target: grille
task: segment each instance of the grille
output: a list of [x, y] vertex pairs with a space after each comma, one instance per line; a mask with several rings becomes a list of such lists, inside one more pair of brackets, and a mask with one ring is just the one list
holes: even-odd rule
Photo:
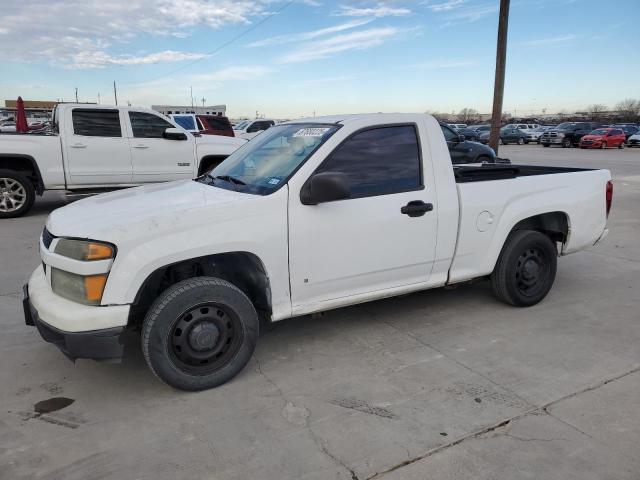
[[55, 237], [55, 236], [50, 233], [45, 227], [42, 234], [42, 239], [44, 246], [48, 249], [49, 249], [52, 242]]

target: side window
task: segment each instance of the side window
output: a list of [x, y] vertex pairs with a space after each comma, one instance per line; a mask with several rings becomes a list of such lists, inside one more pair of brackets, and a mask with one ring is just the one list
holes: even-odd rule
[[122, 134], [119, 115], [119, 111], [114, 109], [74, 109], [72, 112], [72, 119], [74, 134], [86, 136], [109, 137], [122, 137]]
[[339, 172], [345, 175], [351, 190], [351, 198], [358, 198], [417, 190], [421, 188], [420, 155], [415, 126], [395, 126], [376, 128], [357, 133], [339, 146], [330, 157], [325, 160], [316, 172]]
[[174, 126], [165, 120], [153, 114], [141, 112], [129, 111], [129, 117], [131, 122], [134, 138], [163, 138], [163, 134], [166, 128], [174, 128]]
[[257, 132], [261, 130], [260, 125], [261, 122], [253, 122], [247, 129], [247, 133], [252, 133]]
[[441, 125], [441, 128], [444, 135], [446, 141], [449, 142], [454, 141], [458, 139], [458, 135], [451, 129], [447, 126]]

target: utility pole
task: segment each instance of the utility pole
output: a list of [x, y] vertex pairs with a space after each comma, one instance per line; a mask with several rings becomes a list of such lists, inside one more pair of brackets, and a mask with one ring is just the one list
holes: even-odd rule
[[115, 103], [116, 107], [118, 105], [117, 92], [116, 86], [116, 82], [114, 80], [113, 85], [114, 95]]
[[202, 101], [202, 105], [203, 109], [205, 107], [205, 103], [206, 99], [204, 97], [200, 100]]
[[75, 98], [77, 104], [78, 102], [78, 89], [79, 88], [75, 87]]
[[100, 92], [98, 92], [97, 99], [98, 97], [98, 102], [96, 103], [100, 104]]
[[191, 101], [191, 105], [192, 111], [194, 107], [193, 92], [192, 86], [190, 86], [190, 93]]
[[498, 148], [502, 116], [502, 111], [504, 92], [504, 87], [506, 60], [507, 40], [510, 0], [500, 0], [500, 6], [498, 32], [497, 41], [496, 64], [493, 106], [491, 127], [490, 140], [489, 145], [498, 155]]

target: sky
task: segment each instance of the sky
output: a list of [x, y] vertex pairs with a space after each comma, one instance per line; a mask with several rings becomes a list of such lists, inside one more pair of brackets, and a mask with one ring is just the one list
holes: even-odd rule
[[[466, 107], [490, 113], [492, 102], [499, 0], [420, 0], [416, 1], [316, 0], [3, 0], [0, 28], [0, 99], [58, 100], [75, 101], [75, 87], [80, 101], [113, 104], [113, 80], [117, 83], [119, 102], [140, 106], [156, 104], [190, 105], [192, 87], [196, 104], [227, 104], [227, 115], [234, 118], [261, 115], [283, 118], [340, 113], [379, 112], [456, 112]], [[603, 104], [611, 108], [623, 98], [640, 98], [639, 28], [640, 0], [511, 0], [504, 110], [517, 114], [583, 111], [588, 104]]]

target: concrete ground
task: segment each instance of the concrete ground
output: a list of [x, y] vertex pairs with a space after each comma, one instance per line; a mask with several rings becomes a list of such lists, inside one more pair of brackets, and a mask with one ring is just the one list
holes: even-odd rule
[[[48, 212], [66, 203], [61, 194], [47, 194], [28, 217], [0, 222], [0, 478], [5, 479], [305, 479], [581, 479], [640, 479], [640, 150], [585, 151], [528, 145], [501, 147], [501, 155], [525, 163], [610, 168], [616, 181], [610, 236], [603, 244], [560, 260], [555, 286], [543, 303], [528, 309], [513, 308], [495, 301], [486, 282], [450, 290], [440, 289], [333, 311], [320, 318], [302, 318], [281, 322], [263, 336], [251, 364], [234, 380], [220, 388], [195, 394], [176, 391], [164, 386], [148, 370], [134, 338], [121, 365], [79, 361], [74, 365], [23, 322], [20, 290], [28, 275], [39, 263], [37, 241]], [[62, 396], [72, 404], [52, 413], [35, 413], [35, 403]]]

